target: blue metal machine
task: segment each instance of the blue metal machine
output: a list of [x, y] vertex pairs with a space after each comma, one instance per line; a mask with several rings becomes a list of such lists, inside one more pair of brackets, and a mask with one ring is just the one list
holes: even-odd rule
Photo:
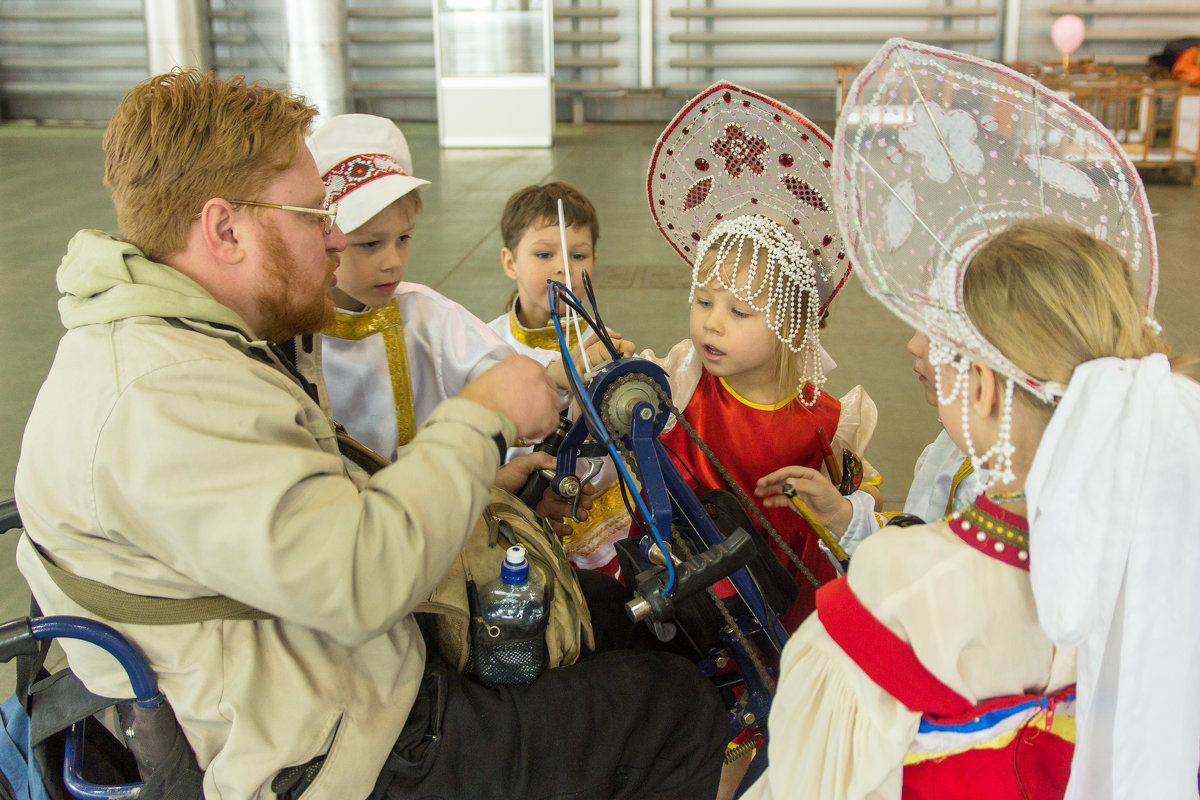
[[[658, 437], [674, 413], [666, 372], [654, 362], [638, 357], [617, 358], [593, 373], [585, 387], [564, 345], [559, 318], [555, 316], [563, 357], [582, 413], [566, 432], [557, 451], [557, 468], [550, 484], [564, 497], [578, 497], [581, 483], [574, 473], [578, 457], [588, 440], [604, 444], [626, 486], [634, 485], [626, 465], [633, 465], [640, 478], [641, 492], [629, 492], [638, 508], [630, 511], [645, 533], [639, 551], [647, 568], [636, 576], [635, 600], [627, 606], [633, 620], [647, 622], [660, 639], [669, 639], [675, 631], [672, 619], [679, 603], [728, 576], [737, 597], [720, 600], [710, 592], [710, 598], [727, 620], [716, 634], [717, 645], [700, 654], [699, 667], [721, 685], [739, 684], [738, 690], [728, 692], [731, 735], [750, 727], [764, 731], [780, 657], [788, 636], [775, 609], [768, 603], [758, 579], [747, 565], [756, 552], [747, 530], [721, 531], [679, 471]], [[558, 308], [561, 301], [581, 313], [594, 331], [604, 331], [587, 284], [593, 314], [587, 314], [561, 284], [550, 284], [551, 308]]]

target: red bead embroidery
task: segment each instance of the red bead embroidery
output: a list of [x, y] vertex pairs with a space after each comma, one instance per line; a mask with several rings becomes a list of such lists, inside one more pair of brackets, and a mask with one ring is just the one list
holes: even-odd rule
[[807, 183], [793, 176], [784, 176], [781, 181], [786, 190], [799, 200], [822, 211], [828, 211], [829, 207], [819, 193]]
[[713, 180], [710, 176], [702, 179], [689, 188], [686, 194], [683, 209], [689, 211], [701, 205], [708, 197], [713, 184]]
[[376, 179], [389, 175], [406, 175], [395, 159], [385, 154], [359, 154], [351, 157], [334, 166], [324, 176], [327, 189], [326, 204], [338, 202], [342, 196]]
[[725, 169], [731, 177], [738, 177], [744, 168], [748, 168], [756, 174], [763, 174], [765, 167], [761, 157], [769, 147], [763, 137], [746, 133], [744, 129], [737, 125], [732, 124], [725, 127], [725, 135], [714, 140], [711, 145], [712, 152], [725, 159]]

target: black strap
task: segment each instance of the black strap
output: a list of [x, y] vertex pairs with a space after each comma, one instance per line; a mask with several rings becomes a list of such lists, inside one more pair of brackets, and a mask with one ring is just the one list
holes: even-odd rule
[[[28, 716], [30, 711], [30, 692], [35, 681], [45, 674], [43, 668], [51, 644], [50, 640], [46, 639], [39, 642], [37, 653], [17, 655], [15, 659], [16, 665], [16, 694]], [[41, 616], [42, 612], [36, 600], [31, 595], [30, 600], [30, 618], [36, 618]]]
[[358, 441], [348, 434], [340, 423], [335, 423], [335, 432], [339, 450], [344, 457], [360, 467], [370, 475], [374, 474], [391, 463], [387, 458]]
[[138, 796], [138, 800], [200, 800], [203, 795], [203, 772], [199, 768], [189, 745], [181, 734], [176, 739], [168, 757], [148, 778]]

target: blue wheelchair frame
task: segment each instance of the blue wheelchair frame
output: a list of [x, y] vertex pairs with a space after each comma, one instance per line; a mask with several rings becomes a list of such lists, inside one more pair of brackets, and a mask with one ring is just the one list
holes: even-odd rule
[[[136, 702], [142, 708], [152, 709], [161, 707], [166, 700], [158, 688], [156, 679], [141, 653], [120, 633], [106, 624], [82, 617], [62, 615], [19, 619], [0, 624], [0, 662], [7, 662], [18, 656], [38, 654], [40, 642], [57, 638], [67, 638], [85, 641], [100, 647], [115, 657], [125, 672], [133, 688]], [[89, 782], [83, 776], [85, 720], [72, 725], [64, 743], [63, 786], [70, 795], [81, 800], [132, 800], [138, 797], [144, 784], [140, 782], [114, 785], [101, 785]], [[14, 500], [0, 502], [0, 533], [21, 527], [21, 520]]]

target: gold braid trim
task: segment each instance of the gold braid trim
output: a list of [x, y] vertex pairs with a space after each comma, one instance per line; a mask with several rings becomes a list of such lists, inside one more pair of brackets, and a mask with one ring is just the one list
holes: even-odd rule
[[628, 529], [632, 521], [623, 503], [620, 482], [615, 482], [606, 489], [594, 496], [593, 505], [588, 511], [588, 517], [584, 522], [578, 523], [568, 518], [566, 522], [574, 531], [563, 538], [563, 545], [565, 552], [570, 553], [591, 554], [605, 543], [616, 531]]
[[989, 539], [1005, 544], [1019, 551], [1028, 551], [1029, 545], [1028, 533], [1005, 522], [980, 508], [975, 503], [963, 510], [962, 518], [969, 522], [975, 530], [983, 534]]
[[351, 314], [338, 309], [333, 323], [324, 330], [325, 335], [349, 341], [358, 341], [377, 333], [382, 333], [391, 381], [397, 424], [397, 446], [403, 446], [413, 439], [416, 431], [415, 413], [402, 320], [396, 301], [393, 297], [386, 305], [364, 314]]
[[962, 481], [967, 477], [974, 472], [974, 467], [969, 457], [964, 460], [955, 474], [952, 479], [952, 483], [945, 511], [945, 516], [950, 516], [953, 512], [954, 499], [957, 489]]
[[[542, 328], [534, 329], [525, 328], [517, 318], [516, 309], [516, 300], [509, 311], [509, 328], [514, 340], [524, 345], [537, 349], [558, 351], [558, 340], [553, 324]], [[569, 350], [573, 350], [578, 342], [573, 327], [565, 330]]]

